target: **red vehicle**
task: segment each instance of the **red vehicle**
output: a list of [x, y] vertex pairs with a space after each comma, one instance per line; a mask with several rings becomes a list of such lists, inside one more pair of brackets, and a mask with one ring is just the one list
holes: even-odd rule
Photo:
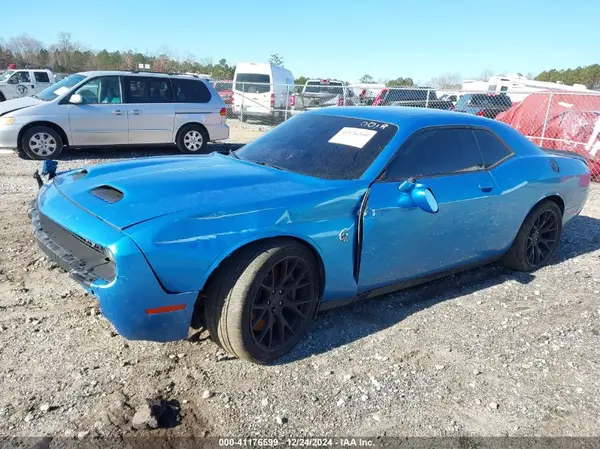
[[218, 93], [225, 103], [228, 106], [233, 104], [233, 81], [215, 81], [214, 86]]
[[569, 151], [577, 153], [587, 158], [593, 181], [600, 182], [600, 96], [595, 92], [587, 94], [556, 91], [551, 94], [547, 92], [530, 94], [523, 101], [497, 116], [496, 119], [505, 123], [516, 129], [529, 138], [534, 143], [547, 149]]

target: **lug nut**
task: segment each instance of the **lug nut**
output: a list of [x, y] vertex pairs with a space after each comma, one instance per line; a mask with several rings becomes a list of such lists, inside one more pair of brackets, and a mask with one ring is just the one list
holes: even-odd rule
[[279, 301], [278, 305], [281, 306], [283, 305], [283, 301]]
[[282, 295], [283, 294], [283, 290], [279, 290], [279, 294]]

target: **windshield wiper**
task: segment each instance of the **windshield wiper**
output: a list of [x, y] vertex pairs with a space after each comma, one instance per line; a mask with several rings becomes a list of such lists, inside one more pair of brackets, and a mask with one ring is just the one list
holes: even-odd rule
[[262, 166], [266, 166], [277, 169], [278, 170], [286, 171], [287, 170], [279, 166], [272, 164], [268, 162], [262, 161], [256, 161], [255, 163]]
[[235, 150], [230, 149], [229, 151], [229, 155], [232, 156], [237, 159], [241, 160], [241, 158], [233, 151]]

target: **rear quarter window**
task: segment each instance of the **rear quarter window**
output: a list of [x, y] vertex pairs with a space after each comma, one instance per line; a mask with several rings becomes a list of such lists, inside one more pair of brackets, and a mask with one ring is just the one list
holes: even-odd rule
[[503, 160], [512, 155], [512, 151], [491, 132], [483, 130], [473, 130], [476, 139], [483, 157], [484, 165], [486, 169], [491, 167]]
[[205, 83], [198, 79], [191, 79], [173, 78], [171, 79], [173, 86], [175, 102], [182, 103], [208, 103], [211, 99], [211, 94]]

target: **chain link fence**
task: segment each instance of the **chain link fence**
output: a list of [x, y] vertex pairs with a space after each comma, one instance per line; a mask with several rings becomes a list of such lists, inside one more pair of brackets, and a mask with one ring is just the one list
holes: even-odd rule
[[249, 83], [235, 83], [231, 81], [215, 81], [215, 87], [227, 105], [230, 127], [255, 128], [264, 131], [307, 110], [335, 106], [368, 106], [372, 107], [399, 106], [445, 110], [482, 116], [504, 122], [518, 130], [537, 145], [547, 148], [572, 151], [587, 157], [593, 180], [600, 183], [600, 91], [517, 91], [505, 92], [475, 91], [445, 91], [428, 88], [397, 88], [358, 86], [325, 80], [309, 80], [306, 85]]

